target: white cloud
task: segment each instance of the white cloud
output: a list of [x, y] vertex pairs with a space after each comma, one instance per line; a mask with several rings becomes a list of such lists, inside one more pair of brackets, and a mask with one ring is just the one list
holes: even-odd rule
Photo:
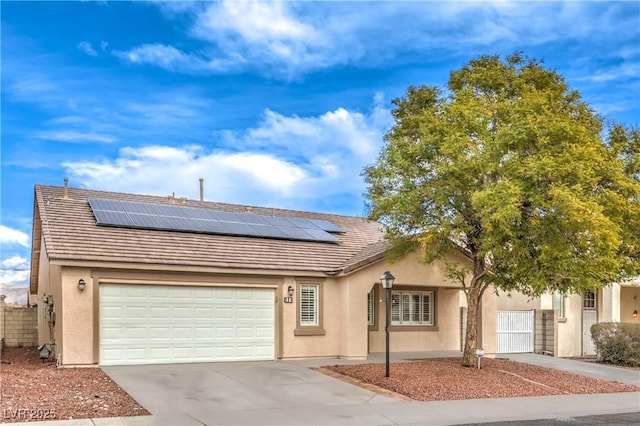
[[13, 257], [3, 260], [0, 265], [0, 294], [7, 296], [5, 302], [10, 304], [13, 303], [25, 304], [27, 300], [29, 280], [30, 276], [29, 263], [28, 259], [18, 256]]
[[275, 41], [290, 42], [306, 41], [312, 43], [320, 38], [320, 34], [310, 25], [300, 21], [292, 15], [289, 9], [289, 5], [283, 2], [249, 2], [223, 1], [212, 5], [204, 14], [200, 16], [194, 32], [200, 31], [201, 38], [208, 38], [212, 33], [217, 34], [224, 32], [228, 32], [240, 35], [245, 40], [268, 44]]
[[[189, 73], [209, 72], [224, 73], [243, 68], [257, 66], [268, 68], [267, 72], [288, 77], [295, 76], [299, 70], [306, 70], [324, 67], [326, 63], [340, 63], [344, 52], [353, 52], [353, 50], [334, 49], [333, 43], [334, 33], [327, 37], [327, 29], [318, 29], [318, 22], [306, 22], [294, 13], [295, 5], [285, 2], [222, 1], [209, 3], [197, 13], [193, 13], [193, 8], [184, 9], [195, 15], [189, 34], [193, 37], [210, 43], [209, 47], [198, 52], [185, 52], [173, 46], [155, 43], [146, 44], [123, 51], [113, 52], [117, 56], [133, 64], [152, 64], [168, 70]], [[168, 16], [173, 17], [181, 11], [172, 9]], [[168, 10], [161, 5], [163, 12]]]
[[131, 63], [156, 65], [171, 71], [191, 73], [198, 72], [226, 73], [241, 69], [254, 68], [263, 73], [291, 79], [307, 72], [345, 64], [365, 64], [376, 66], [398, 57], [403, 52], [412, 52], [416, 55], [429, 55], [435, 51], [446, 56], [491, 47], [494, 53], [501, 52], [501, 48], [514, 49], [514, 40], [518, 41], [517, 48], [542, 45], [561, 39], [590, 36], [600, 37], [606, 31], [593, 32], [594, 22], [606, 30], [615, 19], [614, 6], [586, 7], [581, 4], [535, 3], [498, 1], [490, 2], [362, 2], [356, 5], [336, 2], [265, 2], [228, 0], [199, 4], [190, 3], [184, 7], [167, 7], [167, 3], [157, 3], [168, 19], [187, 19], [187, 35], [210, 44], [193, 53], [168, 45], [149, 43], [116, 54]]
[[109, 43], [105, 41], [101, 41], [100, 46], [102, 51], [106, 51], [109, 45]]
[[351, 203], [358, 203], [365, 188], [360, 175], [363, 168], [374, 160], [382, 141], [382, 136], [390, 124], [389, 113], [381, 106], [382, 96], [378, 94], [370, 112], [366, 113], [350, 111], [344, 108], [338, 108], [320, 115], [307, 117], [287, 116], [267, 109], [257, 126], [241, 131], [225, 131], [218, 134], [222, 143], [221, 148], [213, 150], [200, 145], [128, 147], [121, 149], [115, 160], [67, 162], [63, 164], [72, 180], [90, 188], [161, 195], [168, 195], [175, 192], [176, 196], [198, 198], [198, 178], [205, 177], [205, 195], [208, 200], [298, 208], [314, 208], [313, 201], [338, 195], [349, 198]]
[[207, 192], [209, 199], [238, 201], [251, 199], [246, 194], [257, 192], [271, 193], [277, 196], [284, 196], [301, 180], [305, 179], [306, 173], [296, 165], [267, 154], [251, 153], [207, 152], [204, 148], [196, 146], [173, 147], [165, 146], [148, 146], [139, 148], [123, 148], [115, 161], [67, 163], [63, 164], [73, 178], [88, 187], [128, 192], [137, 192], [161, 195], [167, 195], [173, 192], [196, 199], [198, 177], [204, 177], [208, 181]]
[[94, 48], [93, 50], [93, 48], [89, 42], [83, 41], [76, 45], [78, 49], [86, 54], [90, 56], [97, 56], [98, 54]]
[[13, 256], [13, 257], [6, 259], [2, 263], [2, 269], [9, 269], [23, 271], [29, 269], [29, 262], [26, 258], [19, 256]]
[[177, 49], [172, 46], [159, 44], [146, 44], [125, 52], [117, 51], [113, 51], [114, 55], [118, 56], [134, 64], [153, 64], [169, 70], [174, 70], [183, 71], [188, 64], [191, 68], [202, 69], [206, 68], [206, 62], [192, 55], [188, 55]]
[[170, 45], [158, 44], [145, 44], [127, 51], [113, 51], [112, 54], [132, 64], [145, 64], [158, 66], [169, 71], [173, 71], [187, 73], [196, 73], [228, 71], [233, 67], [237, 66], [238, 62], [243, 62], [238, 58], [234, 58], [234, 60], [210, 58], [200, 55], [186, 53]]
[[116, 138], [105, 134], [67, 130], [68, 131], [43, 131], [35, 133], [34, 136], [40, 139], [53, 140], [65, 142], [92, 142], [107, 143], [116, 142]]
[[14, 229], [8, 227], [0, 224], [0, 243], [5, 244], [17, 244], [25, 247], [29, 247], [29, 235], [21, 231]]
[[9, 285], [24, 285], [28, 282], [30, 274], [30, 270], [20, 270], [4, 269], [0, 269], [0, 282]]

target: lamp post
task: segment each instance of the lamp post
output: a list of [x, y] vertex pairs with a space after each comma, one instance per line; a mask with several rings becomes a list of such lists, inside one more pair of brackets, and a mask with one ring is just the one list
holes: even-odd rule
[[395, 278], [389, 271], [385, 271], [383, 275], [379, 278], [383, 287], [386, 291], [386, 328], [385, 326], [386, 334], [386, 371], [385, 378], [390, 376], [389, 360], [390, 344], [390, 334], [391, 312], [391, 291]]

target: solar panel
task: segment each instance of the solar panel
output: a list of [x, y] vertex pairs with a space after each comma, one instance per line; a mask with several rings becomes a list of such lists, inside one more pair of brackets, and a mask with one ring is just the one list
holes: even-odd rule
[[282, 231], [279, 227], [277, 227], [270, 225], [264, 225], [254, 224], [252, 226], [260, 236], [272, 238], [285, 239], [289, 238], [286, 233]]
[[330, 242], [340, 242], [340, 240], [334, 236], [322, 230], [314, 229], [305, 229], [305, 231], [317, 240], [319, 241]]
[[234, 235], [243, 236], [260, 236], [256, 231], [251, 225], [245, 223], [227, 222], [223, 222], [224, 226], [229, 229], [229, 233]]
[[152, 206], [155, 213], [160, 216], [179, 217], [183, 217], [183, 218], [187, 217], [182, 206], [167, 205], [159, 204], [153, 204]]
[[152, 204], [126, 201], [121, 201], [120, 203], [122, 206], [124, 211], [128, 213], [141, 214], [153, 215], [157, 215], [154, 209]]
[[120, 226], [132, 226], [133, 224], [129, 218], [126, 213], [122, 212], [109, 211], [103, 210], [94, 210], [94, 214], [98, 223], [100, 224], [104, 224]]
[[198, 230], [193, 228], [195, 228], [194, 220], [184, 217], [167, 216], [163, 216], [162, 219], [170, 229], [177, 230], [189, 231]]
[[211, 210], [187, 207], [182, 207], [182, 212], [189, 218], [193, 219], [208, 220], [212, 220], [216, 218], [211, 214]]
[[224, 225], [222, 222], [207, 220], [192, 219], [192, 221], [196, 230], [206, 233], [217, 234], [225, 234], [223, 235], [229, 234], [229, 230]]
[[224, 222], [246, 223], [245, 222], [240, 214], [230, 212], [220, 211], [209, 211], [210, 215], [211, 213], [215, 219]]
[[117, 200], [93, 199], [89, 199], [90, 207], [91, 205], [92, 210], [117, 211], [123, 211], [119, 201]]
[[242, 216], [245, 222], [254, 225], [270, 225], [269, 220], [268, 222], [267, 217], [259, 215], [253, 214], [248, 214], [244, 213], [246, 214], [242, 214]]
[[300, 218], [287, 218], [286, 220], [291, 223], [296, 227], [301, 228], [321, 229], [321, 228], [313, 223], [310, 219]]
[[321, 229], [328, 232], [340, 233], [344, 233], [345, 231], [337, 226], [330, 222], [325, 220], [315, 219], [308, 219], [316, 225]]
[[128, 213], [129, 218], [130, 218], [133, 225], [134, 226], [145, 228], [162, 229], [170, 229], [168, 225], [162, 220], [162, 218], [156, 215], [155, 215]]
[[209, 209], [181, 206], [102, 199], [88, 199], [89, 203], [99, 225], [121, 226], [135, 228], [207, 233], [227, 235], [337, 243], [341, 241], [327, 232], [345, 232], [328, 221], [314, 219], [267, 216], [241, 212], [216, 211]]
[[285, 233], [288, 237], [293, 239], [312, 240], [317, 239], [313, 237], [303, 229], [294, 227], [279, 227], [279, 229]]
[[278, 226], [294, 226], [293, 223], [289, 222], [287, 219], [280, 217], [269, 216], [265, 216], [265, 218], [271, 225]]

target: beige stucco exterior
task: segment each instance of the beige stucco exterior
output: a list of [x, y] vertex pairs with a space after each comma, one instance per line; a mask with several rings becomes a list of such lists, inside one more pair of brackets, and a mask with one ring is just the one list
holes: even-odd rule
[[[287, 359], [317, 357], [366, 358], [368, 353], [384, 351], [385, 296], [380, 287], [379, 278], [387, 269], [396, 277], [394, 287], [398, 289], [412, 289], [434, 292], [435, 324], [431, 327], [391, 327], [391, 351], [432, 351], [460, 349], [461, 333], [460, 313], [461, 289], [446, 279], [443, 263], [422, 264], [417, 253], [393, 263], [381, 260], [345, 275], [330, 276], [321, 272], [204, 268], [155, 265], [57, 261], [48, 259], [43, 243], [39, 259], [38, 294], [39, 308], [38, 313], [39, 343], [55, 343], [55, 353], [59, 363], [69, 366], [99, 365], [99, 294], [102, 287], [114, 284], [145, 284], [199, 286], [233, 286], [266, 287], [275, 289], [275, 351], [277, 359]], [[300, 283], [316, 283], [321, 286], [320, 317], [322, 331], [308, 336], [298, 326], [298, 299], [294, 297], [294, 303], [282, 303], [289, 286], [297, 290]], [[495, 352], [495, 319], [496, 299], [489, 290], [483, 302], [482, 323], [483, 328], [482, 343], [487, 353]], [[56, 320], [52, 342], [43, 302], [45, 295], [53, 295]], [[374, 286], [378, 287], [375, 304], [376, 327], [369, 327], [367, 321], [367, 294]], [[77, 288], [80, 278], [88, 284], [83, 292]], [[465, 258], [456, 254], [449, 260], [465, 262]]]
[[[620, 321], [623, 322], [640, 323], [640, 285], [636, 284], [637, 285], [631, 285], [620, 287]], [[634, 318], [633, 314], [634, 312], [638, 312]]]

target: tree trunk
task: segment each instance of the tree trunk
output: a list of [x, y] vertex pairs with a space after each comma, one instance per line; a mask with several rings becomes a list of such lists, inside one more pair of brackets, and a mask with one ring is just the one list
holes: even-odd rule
[[466, 367], [472, 367], [476, 365], [475, 356], [475, 350], [477, 346], [478, 336], [478, 315], [480, 302], [482, 293], [478, 285], [474, 286], [471, 286], [466, 293], [467, 303], [468, 309], [467, 316], [465, 340], [463, 354], [462, 365]]

